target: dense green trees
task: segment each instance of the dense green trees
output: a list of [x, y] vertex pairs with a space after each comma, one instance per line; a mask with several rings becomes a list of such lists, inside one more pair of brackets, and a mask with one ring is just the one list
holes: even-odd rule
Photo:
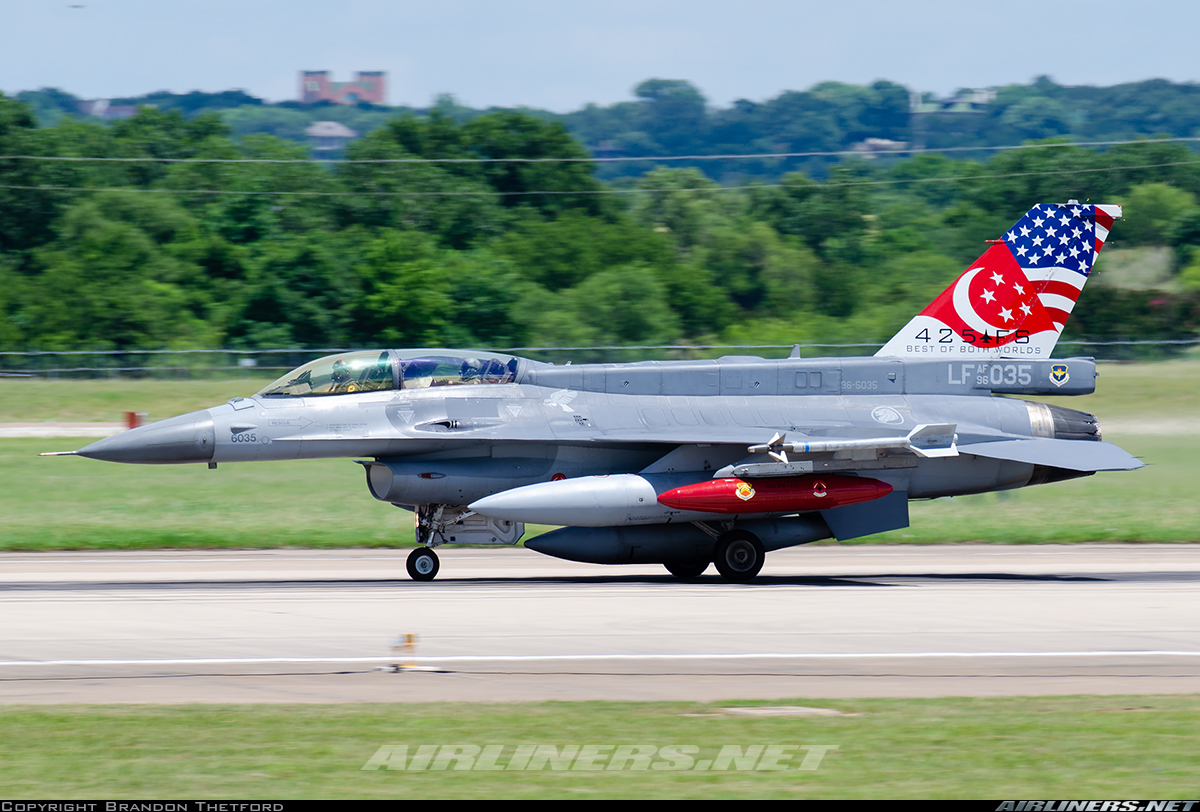
[[[1054, 137], [1100, 142], [1158, 135], [1194, 138], [1200, 131], [1200, 85], [1154, 80], [1106, 87], [1062, 86], [1044, 76], [1028, 84], [999, 87], [987, 103], [953, 105], [912, 115], [909, 88], [881, 79], [868, 86], [827, 82], [760, 101], [738, 100], [727, 108], [712, 107], [697, 87], [683, 80], [652, 78], [632, 88], [634, 100], [603, 106], [593, 105], [565, 114], [523, 109], [505, 125], [494, 114], [500, 110], [473, 110], [441, 95], [428, 109], [290, 102], [270, 104], [241, 92], [173, 94], [162, 92], [135, 98], [111, 100], [113, 105], [151, 105], [163, 113], [177, 112], [187, 119], [219, 113], [235, 137], [259, 133], [308, 144], [304, 129], [317, 120], [335, 120], [363, 134], [385, 128], [392, 130], [401, 146], [418, 156], [445, 149], [471, 150], [463, 139], [478, 143], [484, 133], [459, 131], [461, 125], [486, 117], [482, 130], [501, 130], [519, 120], [560, 123], [589, 150], [631, 156], [798, 152], [847, 150], [869, 138], [908, 142], [937, 148], [1001, 145]], [[821, 177], [836, 159], [692, 162], [716, 180], [775, 179], [799, 169]], [[18, 94], [43, 126], [53, 126], [80, 115], [81, 100], [58, 89], [45, 89]], [[601, 178], [640, 176], [653, 164], [612, 163], [599, 167]], [[519, 136], [522, 150], [538, 144], [525, 133]], [[479, 167], [463, 172], [475, 176]]]
[[[846, 160], [819, 178], [793, 171], [774, 182], [731, 191], [695, 167], [658, 168], [606, 187], [582, 144], [557, 120], [507, 111], [462, 117], [450, 106], [429, 116], [397, 116], [349, 147], [348, 158], [392, 163], [208, 163], [194, 159], [305, 159], [306, 148], [270, 135], [237, 136], [219, 116], [150, 109], [111, 125], [70, 120], [39, 129], [28, 105], [0, 96], [0, 155], [155, 158], [140, 162], [0, 160], [0, 349], [434, 345], [507, 346], [878, 340], [890, 335], [1034, 202], [1088, 199], [1126, 203], [1128, 218], [1114, 230], [1110, 248], [1163, 245], [1173, 251], [1175, 276], [1152, 291], [1090, 285], [1068, 329], [1076, 337], [1193, 335], [1200, 323], [1200, 165], [1187, 145], [1150, 142], [1103, 151], [1056, 147], [999, 153], [982, 162], [926, 155], [903, 161]], [[831, 83], [716, 117], [687, 83], [655, 81], [640, 86], [627, 126], [655, 134], [645, 150], [682, 151], [697, 132], [719, 139], [762, 130], [771, 144], [830, 144], [850, 133], [899, 132], [906, 102], [903, 88], [883, 82], [866, 89]], [[1013, 100], [1005, 127], [1027, 127], [1039, 115], [1043, 134], [1055, 132], [1063, 96], [1053, 85]], [[799, 130], [783, 109], [818, 112]]]

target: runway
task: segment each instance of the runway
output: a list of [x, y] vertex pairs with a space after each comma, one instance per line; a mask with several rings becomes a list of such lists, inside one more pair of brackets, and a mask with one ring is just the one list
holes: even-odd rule
[[[809, 546], [771, 553], [761, 576], [752, 584], [732, 586], [711, 572], [695, 583], [678, 582], [658, 566], [604, 567], [559, 561], [520, 549], [443, 549], [438, 581], [415, 583], [403, 572], [406, 550], [11, 553], [0, 557], [0, 703], [375, 702], [579, 700], [717, 700], [892, 696], [1200, 693], [1200, 616], [1194, 605], [1200, 578], [1200, 545], [954, 546]], [[393, 652], [392, 643], [405, 632], [418, 635], [415, 653]], [[443, 670], [385, 673], [378, 666], [409, 663]]]

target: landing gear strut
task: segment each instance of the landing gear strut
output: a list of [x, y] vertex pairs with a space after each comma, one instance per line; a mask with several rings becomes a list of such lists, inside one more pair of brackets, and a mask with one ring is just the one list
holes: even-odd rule
[[412, 551], [407, 559], [406, 567], [411, 579], [418, 581], [432, 581], [439, 570], [440, 564], [438, 557], [432, 548], [421, 547]]
[[714, 553], [714, 562], [719, 572], [727, 581], [739, 583], [750, 581], [759, 573], [763, 566], [765, 558], [765, 552], [761, 543], [757, 536], [745, 530], [731, 530], [721, 535], [717, 542]]

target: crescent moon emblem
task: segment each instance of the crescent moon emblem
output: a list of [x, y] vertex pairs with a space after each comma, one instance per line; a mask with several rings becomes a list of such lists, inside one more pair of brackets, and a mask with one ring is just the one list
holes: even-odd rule
[[956, 312], [967, 326], [977, 331], [991, 333], [1000, 330], [1014, 329], [1019, 322], [1010, 327], [999, 327], [989, 323], [977, 314], [969, 300], [969, 286], [976, 275], [985, 268], [979, 267], [968, 270], [955, 285], [953, 296], [953, 301]]

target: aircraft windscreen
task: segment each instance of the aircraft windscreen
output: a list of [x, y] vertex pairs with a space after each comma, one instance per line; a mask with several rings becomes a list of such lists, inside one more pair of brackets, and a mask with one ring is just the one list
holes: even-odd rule
[[[327, 357], [306, 364], [287, 374], [259, 392], [258, 396], [294, 397], [321, 396], [394, 389], [392, 353], [369, 351]], [[399, 366], [398, 382], [401, 389], [420, 389], [434, 386], [511, 383], [515, 380], [518, 364], [517, 359], [485, 357], [430, 355], [396, 359]]]
[[287, 374], [259, 392], [258, 396], [320, 396], [394, 389], [390, 354], [386, 351], [380, 352], [370, 351], [327, 357], [311, 362]]
[[506, 365], [501, 359], [439, 356], [400, 359], [402, 389], [416, 389], [434, 386], [481, 384], [486, 383], [511, 383], [515, 379], [517, 360], [512, 358]]

